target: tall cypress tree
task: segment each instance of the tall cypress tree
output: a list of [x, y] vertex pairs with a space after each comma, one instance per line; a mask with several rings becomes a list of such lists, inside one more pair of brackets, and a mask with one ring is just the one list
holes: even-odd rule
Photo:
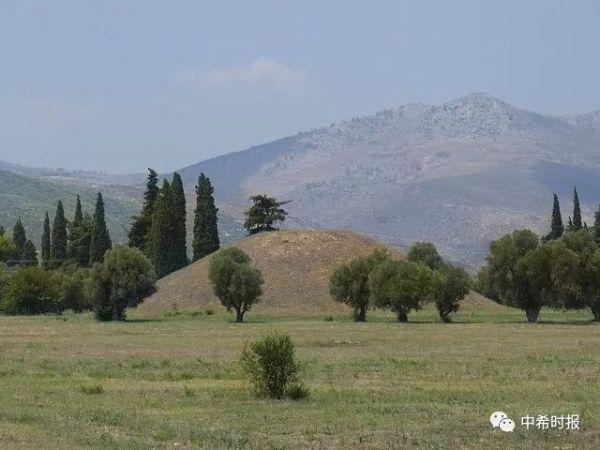
[[152, 226], [148, 241], [148, 255], [155, 268], [157, 276], [161, 278], [178, 269], [177, 268], [177, 256], [175, 251], [173, 231], [173, 222], [172, 218], [173, 204], [171, 188], [167, 180], [164, 180], [158, 197], [156, 201], [152, 221]]
[[108, 229], [107, 230], [105, 219], [105, 207], [102, 194], [98, 192], [90, 235], [90, 242], [89, 261], [90, 265], [99, 262], [103, 262], [105, 252], [110, 249], [111, 249], [112, 245]]
[[208, 177], [201, 173], [196, 188], [196, 204], [194, 220], [193, 251], [193, 260], [195, 261], [216, 251], [220, 248], [217, 221], [217, 215], [218, 209], [216, 208], [213, 196], [214, 190]]
[[574, 205], [572, 225], [572, 231], [576, 231], [581, 230], [583, 226], [581, 214], [580, 204], [576, 187], [574, 187], [573, 204]]
[[184, 189], [181, 177], [176, 171], [173, 175], [171, 186], [172, 204], [172, 211], [171, 215], [173, 223], [173, 240], [174, 262], [178, 270], [179, 269], [186, 266], [188, 262], [187, 257], [186, 234], [186, 202]]
[[85, 267], [89, 264], [89, 258], [91, 231], [91, 221], [88, 216], [84, 216], [82, 209], [81, 201], [78, 194], [74, 218], [70, 225], [69, 230], [67, 254], [68, 258], [78, 265], [78, 266]]
[[27, 240], [25, 230], [20, 217], [13, 228], [12, 240], [16, 248], [16, 259], [20, 260], [22, 256], [25, 244]]
[[57, 208], [52, 227], [52, 235], [50, 257], [52, 267], [57, 267], [64, 263], [67, 257], [67, 221], [64, 214], [64, 209], [62, 201], [58, 201]]
[[128, 245], [145, 251], [149, 235], [152, 225], [152, 219], [154, 211], [154, 206], [159, 192], [158, 181], [158, 174], [152, 169], [148, 169], [146, 189], [144, 193], [144, 202], [140, 215], [133, 217], [131, 228], [128, 233]]
[[23, 251], [21, 259], [23, 266], [34, 267], [38, 266], [37, 250], [36, 250], [35, 246], [31, 240], [27, 240], [23, 247]]
[[600, 205], [595, 213], [595, 217], [594, 224], [592, 229], [594, 237], [595, 240], [597, 244], [600, 244]]
[[552, 240], [560, 238], [564, 232], [564, 227], [561, 214], [559, 200], [557, 194], [553, 192], [553, 207], [551, 219], [551, 230], [549, 234], [545, 238], [545, 240]]
[[41, 245], [41, 249], [42, 267], [49, 268], [49, 263], [51, 256], [51, 241], [50, 222], [48, 213], [46, 211], [45, 218], [43, 228], [42, 240]]

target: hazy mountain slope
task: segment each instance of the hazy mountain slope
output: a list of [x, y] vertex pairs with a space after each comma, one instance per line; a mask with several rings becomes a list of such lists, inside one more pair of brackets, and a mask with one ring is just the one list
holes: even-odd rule
[[[0, 170], [0, 223], [10, 232], [18, 217], [22, 218], [29, 238], [33, 239], [35, 244], [39, 249], [45, 211], [48, 211], [52, 220], [58, 199], [63, 201], [68, 220], [73, 217], [77, 193], [81, 195], [84, 210], [92, 214], [98, 189], [91, 186], [82, 184], [78, 185], [60, 183], [48, 180], [25, 177], [12, 173]], [[131, 216], [139, 207], [138, 202], [134, 200], [127, 200], [115, 195], [115, 187], [99, 186], [105, 199], [107, 223], [112, 237], [115, 242], [124, 241]], [[141, 191], [135, 195], [141, 199]]]
[[551, 194], [553, 190], [563, 194], [563, 215], [567, 217], [571, 206], [568, 202], [573, 184], [580, 184], [580, 192], [587, 220], [591, 220], [591, 208], [600, 194], [600, 152], [600, 137], [595, 131], [597, 114], [566, 118], [549, 117], [515, 108], [487, 94], [474, 94], [439, 106], [413, 104], [345, 122], [202, 162], [181, 170], [187, 180], [193, 180], [203, 171], [213, 179], [217, 198], [233, 205], [245, 205], [250, 193], [267, 192], [291, 201], [289, 226], [336, 228], [348, 228], [382, 239], [387, 243], [404, 246], [419, 239], [433, 240], [449, 258], [473, 265], [481, 261], [490, 240], [507, 231], [526, 226], [544, 231], [551, 207]]

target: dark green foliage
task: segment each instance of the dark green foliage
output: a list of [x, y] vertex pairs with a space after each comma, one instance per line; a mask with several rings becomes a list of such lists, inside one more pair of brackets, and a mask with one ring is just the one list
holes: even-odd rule
[[60, 282], [59, 286], [63, 309], [79, 313], [91, 309], [91, 307], [87, 302], [85, 291], [85, 284], [87, 277], [87, 269], [76, 269], [76, 270], [60, 274]]
[[546, 241], [557, 239], [561, 237], [564, 232], [564, 227], [562, 219], [558, 197], [556, 193], [553, 193], [553, 207], [551, 219], [551, 230], [549, 234], [545, 236], [543, 240]]
[[193, 252], [193, 260], [195, 261], [208, 255], [218, 250], [220, 246], [217, 223], [217, 214], [218, 210], [215, 206], [215, 202], [213, 196], [214, 191], [209, 178], [202, 173], [199, 178], [196, 188], [196, 205], [194, 219]]
[[98, 320], [104, 321], [115, 320], [124, 320], [126, 316], [126, 309], [135, 307], [141, 303], [143, 299], [154, 293], [156, 289], [155, 284], [156, 275], [150, 262], [139, 249], [123, 246], [119, 246], [105, 254], [104, 262], [96, 264], [92, 267], [87, 284], [88, 297], [93, 308], [95, 316]]
[[34, 244], [31, 240], [27, 240], [23, 246], [23, 250], [21, 256], [21, 265], [25, 267], [37, 267], [39, 263], [38, 262], [37, 251]]
[[295, 359], [295, 352], [294, 345], [289, 335], [282, 333], [273, 333], [262, 337], [244, 348], [241, 359], [241, 368], [253, 386], [258, 395], [280, 400], [286, 396], [292, 396], [296, 399], [302, 398], [309, 394], [307, 389], [296, 385], [290, 385], [298, 380], [299, 367]]
[[443, 263], [443, 258], [439, 254], [433, 243], [427, 242], [417, 242], [411, 246], [407, 255], [407, 260], [414, 262], [419, 262], [424, 264], [433, 270], [438, 269]]
[[11, 315], [26, 315], [56, 313], [60, 313], [63, 309], [60, 295], [59, 283], [57, 281], [57, 275], [53, 272], [36, 267], [30, 267], [17, 270], [13, 274], [10, 279], [8, 287], [4, 290], [4, 294], [0, 304], [0, 310], [6, 314]]
[[334, 270], [329, 279], [329, 292], [332, 298], [336, 301], [353, 307], [355, 320], [361, 322], [366, 321], [366, 314], [371, 298], [371, 294], [369, 282], [369, 276], [376, 266], [389, 259], [388, 252], [384, 249], [376, 249], [371, 255], [358, 257], [346, 264], [340, 266]]
[[278, 229], [273, 227], [273, 224], [278, 221], [283, 222], [287, 216], [287, 212], [280, 207], [290, 201], [279, 202], [275, 199], [264, 195], [257, 195], [249, 197], [253, 204], [245, 213], [246, 218], [244, 227], [250, 235], [265, 231], [272, 231]]
[[98, 193], [91, 228], [90, 239], [89, 262], [90, 265], [104, 260], [105, 253], [112, 248], [112, 244], [109, 232], [106, 226], [105, 217], [105, 207], [103, 198], [101, 193]]
[[152, 224], [155, 203], [159, 193], [158, 180], [158, 174], [152, 169], [148, 169], [149, 173], [147, 179], [146, 189], [144, 195], [144, 202], [140, 215], [132, 217], [132, 224], [128, 236], [128, 245], [146, 251], [146, 249]]
[[408, 313], [412, 310], [418, 310], [422, 308], [431, 290], [433, 271], [423, 263], [404, 261], [387, 260], [374, 268], [369, 277], [369, 287], [374, 305], [380, 308], [388, 308], [395, 312], [400, 322], [408, 322]]
[[236, 310], [236, 322], [242, 322], [245, 314], [259, 299], [262, 294], [263, 279], [260, 271], [252, 266], [250, 257], [243, 251], [233, 246], [219, 251], [212, 256], [209, 263], [209, 278], [213, 286], [214, 293], [228, 311]]
[[595, 213], [595, 217], [594, 224], [592, 228], [592, 230], [595, 242], [599, 245], [600, 245], [600, 206], [599, 206]]
[[16, 252], [16, 248], [14, 244], [11, 239], [4, 235], [0, 235], [0, 262], [6, 263], [12, 260]]
[[51, 245], [50, 222], [49, 217], [46, 211], [43, 229], [41, 248], [42, 267], [47, 268], [49, 267], [51, 256]]
[[173, 223], [172, 232], [174, 265], [176, 271], [188, 265], [186, 241], [186, 202], [184, 189], [181, 177], [176, 171], [172, 177], [171, 190], [172, 199], [171, 208], [171, 219]]
[[178, 269], [178, 256], [175, 250], [173, 230], [174, 226], [172, 212], [172, 206], [173, 202], [170, 184], [165, 179], [155, 204], [151, 230], [147, 246], [147, 254], [155, 269], [158, 278], [162, 278]]
[[19, 218], [13, 228], [13, 232], [12, 237], [16, 250], [16, 259], [21, 259], [25, 244], [27, 240], [25, 231], [24, 227], [20, 218]]
[[455, 267], [449, 263], [444, 263], [433, 272], [431, 291], [430, 296], [436, 307], [440, 318], [444, 322], [451, 322], [450, 315], [459, 310], [461, 300], [469, 293], [470, 287], [470, 278], [466, 271], [460, 268]]
[[52, 227], [52, 233], [50, 257], [50, 267], [58, 267], [64, 263], [67, 257], [67, 221], [65, 217], [62, 201], [58, 201], [57, 208]]
[[5, 229], [1, 224], [0, 226], [0, 236], [4, 236], [5, 234]]
[[82, 207], [79, 195], [78, 194], [74, 218], [69, 227], [67, 254], [68, 259], [78, 266], [85, 267], [89, 266], [90, 254], [91, 234], [92, 222], [89, 216], [83, 214]]
[[583, 226], [581, 214], [580, 204], [576, 187], [575, 186], [573, 197], [573, 205], [574, 205], [572, 225], [571, 229], [568, 231], [577, 231], [582, 230]]

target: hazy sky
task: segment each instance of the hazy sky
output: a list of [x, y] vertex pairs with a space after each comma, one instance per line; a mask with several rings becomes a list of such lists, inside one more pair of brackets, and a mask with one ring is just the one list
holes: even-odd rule
[[569, 114], [600, 110], [600, 0], [434, 1], [321, 0], [157, 1], [142, 0], [62, 1], [0, 0], [0, 160], [36, 166], [92, 169], [117, 172], [143, 171], [149, 166], [165, 171], [302, 131], [409, 102], [439, 103], [476, 91], [486, 91], [516, 105], [544, 113]]

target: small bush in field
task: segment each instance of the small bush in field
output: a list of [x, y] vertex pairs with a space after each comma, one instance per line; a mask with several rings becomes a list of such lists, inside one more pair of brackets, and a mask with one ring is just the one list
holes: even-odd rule
[[324, 319], [324, 320], [329, 322], [333, 321], [333, 316], [329, 315], [330, 316], [326, 316]]
[[97, 384], [99, 385], [83, 386], [79, 389], [82, 393], [90, 395], [95, 395], [102, 394], [104, 391], [102, 385]]
[[288, 395], [290, 384], [298, 381], [299, 366], [295, 360], [294, 345], [289, 335], [282, 333], [274, 333], [263, 336], [245, 347], [242, 354], [241, 363], [242, 371], [249, 379], [258, 395], [264, 396], [275, 399], [281, 399]]
[[301, 384], [296, 383], [289, 386], [286, 392], [287, 396], [288, 397], [293, 400], [301, 400], [309, 397], [310, 393], [308, 388]]
[[214, 310], [212, 309], [207, 309], [206, 308], [205, 313], [207, 316], [211, 316], [215, 314]]

